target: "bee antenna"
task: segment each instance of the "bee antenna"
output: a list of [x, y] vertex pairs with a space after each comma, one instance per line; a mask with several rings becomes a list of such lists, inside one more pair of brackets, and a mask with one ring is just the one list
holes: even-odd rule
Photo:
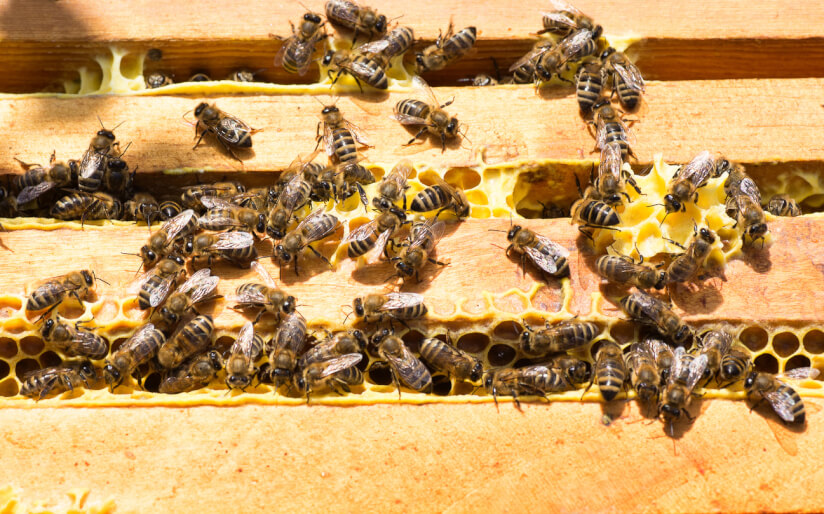
[[488, 229], [488, 231], [496, 232], [507, 233], [509, 232], [505, 230], [495, 229]]
[[111, 284], [100, 277], [96, 275], [96, 274], [93, 270], [92, 273], [96, 280], [102, 282], [107, 285], [111, 286]]
[[132, 142], [130, 141], [126, 146], [125, 148], [118, 157], [122, 157], [126, 152], [129, 148], [131, 146]]

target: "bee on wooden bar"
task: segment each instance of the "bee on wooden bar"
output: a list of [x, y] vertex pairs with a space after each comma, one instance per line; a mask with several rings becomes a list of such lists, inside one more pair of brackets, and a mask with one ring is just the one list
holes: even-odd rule
[[81, 329], [79, 321], [73, 325], [59, 320], [47, 319], [39, 332], [50, 348], [57, 350], [68, 356], [80, 356], [95, 360], [103, 359], [108, 352], [108, 344], [103, 338], [90, 331]]
[[709, 151], [703, 151], [696, 156], [688, 163], [681, 167], [670, 181], [667, 187], [668, 192], [664, 198], [664, 205], [668, 214], [686, 210], [685, 203], [691, 200], [697, 203], [698, 195], [697, 190], [706, 185], [708, 179], [715, 168], [715, 161]]
[[[538, 83], [536, 72], [536, 65], [539, 58], [550, 51], [555, 47], [555, 43], [550, 40], [540, 40], [534, 44], [532, 49], [509, 68], [512, 73], [512, 79], [514, 83], [521, 84]], [[559, 54], [555, 54], [553, 58], [559, 58]], [[560, 63], [556, 66], [560, 67]]]
[[304, 392], [308, 404], [310, 394], [331, 391], [341, 395], [345, 392], [350, 394], [352, 386], [357, 386], [363, 383], [363, 373], [355, 366], [364, 358], [361, 353], [350, 353], [319, 362], [315, 362], [301, 369], [300, 373], [293, 374], [295, 389]]
[[698, 382], [704, 375], [707, 364], [707, 355], [700, 355], [696, 357], [686, 354], [683, 347], [677, 347], [674, 353], [673, 365], [669, 372], [669, 377], [659, 405], [659, 416], [669, 427], [672, 435], [672, 424], [683, 416], [690, 421], [695, 420], [686, 409], [694, 389]]
[[422, 362], [412, 354], [405, 344], [403, 340], [391, 333], [389, 329], [383, 329], [372, 336], [371, 343], [376, 349], [380, 357], [388, 363], [400, 398], [401, 392], [401, 383], [413, 390], [427, 394], [432, 392], [433, 385], [430, 372]]
[[123, 212], [122, 203], [110, 194], [101, 192], [89, 193], [77, 191], [60, 198], [51, 208], [50, 215], [55, 218], [63, 220], [81, 219], [81, 228], [87, 219], [106, 219], [110, 220], [120, 218]]
[[733, 344], [721, 358], [719, 373], [719, 387], [722, 388], [744, 379], [746, 374], [750, 369], [752, 365], [752, 359], [751, 352], [745, 347], [739, 344]]
[[160, 220], [167, 221], [172, 218], [183, 212], [183, 207], [175, 201], [165, 200], [159, 206]]
[[362, 353], [365, 349], [367, 342], [365, 334], [359, 330], [352, 330], [337, 333], [333, 335], [330, 334], [326, 339], [322, 340], [301, 356], [298, 362], [298, 367], [302, 369], [312, 364], [333, 359], [347, 354]]
[[661, 379], [655, 356], [655, 350], [653, 345], [655, 340], [643, 340], [632, 344], [630, 348], [630, 352], [627, 357], [626, 366], [630, 376], [630, 383], [635, 391], [640, 402], [647, 404], [651, 403], [653, 400], [657, 401], [659, 394], [659, 387]]
[[380, 61], [361, 54], [356, 51], [342, 50], [328, 50], [321, 62], [327, 69], [327, 76], [332, 80], [332, 84], [336, 83], [342, 74], [346, 73], [352, 76], [362, 93], [363, 91], [361, 81], [379, 90], [386, 90], [388, 86], [388, 79]]
[[78, 189], [83, 192], [90, 193], [98, 191], [102, 185], [103, 175], [106, 170], [108, 162], [108, 157], [113, 148], [120, 148], [113, 131], [105, 128], [101, 122], [101, 129], [92, 139], [78, 166]]
[[459, 82], [472, 84], [473, 87], [486, 87], [499, 85], [502, 82], [498, 79], [488, 74], [482, 73], [483, 74], [478, 74], [471, 78], [466, 78], [458, 79]]
[[195, 109], [194, 114], [198, 121], [195, 126], [196, 137], [200, 128], [200, 135], [193, 149], [199, 145], [205, 134], [212, 133], [220, 144], [237, 160], [242, 162], [235, 153], [233, 149], [248, 149], [252, 147], [252, 135], [260, 130], [253, 129], [243, 121], [217, 108], [214, 104], [210, 105], [202, 101]]
[[606, 340], [601, 343], [597, 353], [594, 368], [593, 377], [587, 390], [591, 387], [592, 383], [597, 382], [602, 397], [605, 401], [609, 402], [615, 399], [620, 392], [624, 390], [624, 383], [626, 379], [626, 368], [623, 353], [621, 347], [613, 341]]
[[392, 236], [398, 232], [402, 225], [406, 224], [406, 215], [404, 211], [392, 205], [389, 210], [381, 212], [371, 221], [352, 231], [342, 243], [349, 244], [347, 253], [350, 258], [356, 258], [366, 254], [373, 249], [375, 256], [386, 255], [386, 246]]
[[154, 268], [145, 272], [132, 283], [128, 290], [129, 294], [138, 294], [138, 306], [142, 311], [159, 306], [165, 300], [169, 293], [177, 282], [178, 278], [185, 274], [185, 261], [180, 255], [172, 254], [160, 260]]
[[692, 335], [692, 329], [682, 321], [680, 317], [673, 312], [670, 306], [642, 291], [636, 291], [620, 300], [620, 306], [625, 313], [637, 322], [655, 327], [663, 336], [672, 338], [675, 343], [685, 343]]
[[22, 206], [38, 198], [50, 190], [57, 188], [63, 188], [71, 185], [73, 175], [77, 174], [77, 163], [72, 161], [68, 164], [56, 161], [56, 154], [52, 152], [48, 167], [44, 168], [38, 164], [27, 164], [15, 158], [25, 170], [24, 174], [14, 178], [14, 186], [19, 192], [16, 198], [16, 205]]
[[152, 194], [140, 192], [135, 194], [132, 198], [124, 203], [124, 211], [130, 218], [136, 221], [145, 221], [150, 231], [152, 220], [160, 217], [160, 205]]
[[366, 323], [379, 323], [393, 320], [403, 322], [424, 317], [428, 311], [422, 295], [415, 293], [388, 293], [384, 295], [378, 294], [372, 294], [355, 299], [353, 304], [354, 314]]
[[311, 59], [315, 51], [317, 43], [327, 38], [327, 34], [323, 28], [324, 24], [320, 15], [311, 11], [304, 14], [298, 30], [296, 30], [294, 24], [290, 21], [292, 36], [284, 40], [280, 37], [274, 36], [282, 41], [281, 46], [273, 61], [276, 67], [282, 66], [287, 73], [296, 73], [302, 76], [306, 73], [311, 63]]
[[689, 246], [685, 248], [677, 242], [667, 239], [666, 240], [680, 247], [686, 249], [684, 253], [677, 256], [672, 260], [666, 271], [666, 279], [667, 283], [671, 283], [684, 282], [692, 278], [700, 268], [712, 250], [712, 246], [716, 240], [714, 232], [707, 228], [702, 228], [698, 230], [696, 225], [692, 241]]
[[394, 109], [393, 119], [397, 120], [403, 125], [420, 125], [421, 127], [415, 135], [406, 145], [410, 145], [427, 132], [440, 138], [442, 145], [442, 151], [445, 151], [446, 140], [456, 137], [459, 133], [459, 123], [456, 117], [449, 115], [443, 108], [450, 105], [454, 100], [450, 100], [440, 105], [430, 87], [419, 77], [415, 76], [412, 80], [414, 88], [418, 96], [425, 97], [427, 101], [411, 98], [405, 99], [398, 102]]
[[596, 147], [602, 149], [607, 145], [614, 142], [620, 146], [622, 162], [627, 160], [629, 156], [635, 156], [630, 145], [635, 143], [634, 135], [630, 132], [621, 116], [616, 109], [611, 106], [609, 99], [603, 98], [595, 103], [592, 108], [594, 121], [589, 123], [595, 125], [596, 129]]
[[445, 223], [436, 221], [437, 217], [413, 223], [408, 236], [401, 246], [400, 252], [390, 259], [399, 275], [404, 278], [415, 276], [416, 280], [420, 281], [419, 272], [427, 262], [443, 266], [447, 265], [430, 257], [438, 241], [443, 235], [445, 228]]
[[159, 386], [159, 392], [166, 394], [175, 394], [199, 389], [208, 385], [223, 367], [223, 360], [219, 352], [214, 349], [191, 357], [178, 368], [167, 373]]
[[383, 35], [387, 29], [387, 21], [386, 16], [378, 13], [375, 9], [347, 0], [328, 0], [325, 5], [326, 16], [329, 21], [347, 28], [354, 31], [353, 38], [353, 46], [359, 34], [363, 33], [371, 37], [377, 35]]
[[161, 366], [168, 369], [176, 368], [187, 358], [203, 350], [211, 345], [214, 328], [213, 318], [208, 315], [198, 315], [189, 321], [169, 339], [160, 346], [158, 353], [158, 361]]
[[174, 82], [171, 76], [163, 72], [159, 71], [156, 71], [151, 73], [145, 77], [146, 86], [150, 89], [154, 89], [170, 85], [174, 83]]
[[264, 342], [262, 337], [254, 332], [253, 322], [247, 322], [240, 330], [237, 338], [230, 349], [230, 355], [226, 363], [226, 385], [231, 389], [238, 389], [245, 390], [251, 383], [258, 370], [255, 363], [264, 350]]
[[497, 396], [512, 396], [517, 408], [521, 409], [519, 396], [536, 396], [544, 398], [547, 393], [564, 391], [574, 388], [562, 371], [543, 365], [534, 365], [515, 369], [508, 368], [488, 370], [484, 378], [484, 387], [487, 393], [492, 395], [497, 406]]
[[294, 262], [295, 272], [298, 276], [298, 261], [300, 253], [307, 248], [313, 252], [316, 256], [331, 266], [329, 260], [310, 245], [325, 238], [334, 233], [338, 225], [338, 218], [333, 215], [327, 213], [322, 209], [318, 209], [302, 220], [293, 230], [288, 232], [282, 241], [276, 245], [274, 249], [276, 257], [282, 266]]
[[29, 295], [26, 304], [26, 311], [38, 311], [55, 307], [68, 297], [74, 297], [81, 305], [88, 292], [95, 288], [97, 278], [91, 270], [81, 270], [43, 280], [37, 284]]
[[125, 378], [138, 370], [139, 366], [149, 361], [158, 351], [161, 346], [166, 340], [162, 332], [156, 329], [153, 324], [149, 323], [142, 326], [107, 359], [103, 371], [104, 379], [113, 391]]
[[612, 89], [617, 95], [622, 106], [630, 110], [635, 109], [640, 99], [641, 93], [645, 92], [645, 85], [643, 77], [638, 68], [629, 59], [623, 52], [616, 51], [613, 47], [609, 47], [601, 54], [600, 59], [603, 66], [603, 73], [605, 77], [612, 77], [613, 80]]
[[484, 370], [481, 361], [449, 343], [436, 338], [426, 338], [421, 342], [420, 351], [421, 358], [436, 370], [445, 372], [449, 376], [461, 381], [465, 381], [477, 384], [482, 378]]
[[274, 314], [279, 321], [282, 316], [294, 313], [296, 306], [296, 299], [279, 288], [272, 277], [259, 262], [253, 261], [250, 265], [262, 280], [263, 284], [252, 282], [241, 284], [236, 290], [234, 299], [238, 304], [234, 307], [239, 309], [254, 308], [260, 309], [254, 321], [256, 324], [264, 314], [268, 312]]
[[87, 361], [67, 365], [50, 367], [34, 371], [26, 375], [20, 389], [20, 394], [38, 400], [42, 399], [53, 392], [74, 391], [74, 388], [82, 386], [90, 389], [90, 382], [97, 380], [97, 374], [93, 365]]
[[458, 187], [449, 184], [437, 175], [432, 175], [433, 185], [426, 188], [416, 194], [411, 203], [410, 210], [417, 212], [428, 212], [438, 209], [435, 219], [445, 210], [452, 210], [456, 216], [460, 219], [467, 217], [471, 211], [471, 206], [463, 190]]
[[279, 326], [271, 343], [271, 350], [268, 356], [270, 365], [269, 378], [276, 387], [291, 383], [299, 355], [304, 346], [306, 337], [306, 320], [297, 312], [293, 312], [285, 317]]
[[600, 61], [589, 61], [581, 65], [576, 75], [576, 95], [580, 110], [585, 113], [590, 113], [595, 103], [600, 99], [603, 88], [603, 69]]
[[800, 216], [802, 213], [801, 209], [797, 202], [789, 195], [785, 194], [779, 194], [770, 198], [767, 208], [769, 212], [775, 216], [782, 216], [793, 217]]
[[137, 170], [136, 168], [130, 172], [128, 164], [120, 157], [111, 156], [107, 156], [105, 172], [103, 174], [102, 185], [104, 190], [120, 198], [128, 198], [134, 195], [133, 183]]
[[404, 212], [407, 207], [407, 203], [405, 193], [409, 188], [408, 179], [415, 171], [413, 164], [407, 159], [403, 159], [395, 165], [391, 171], [383, 177], [378, 187], [378, 196], [375, 196], [372, 201], [374, 207], [380, 211], [388, 211], [402, 199], [403, 205]]
[[174, 247], [174, 243], [196, 232], [199, 228], [198, 219], [193, 210], [189, 209], [180, 213], [164, 222], [160, 229], [152, 234], [146, 244], [140, 250], [140, 255], [143, 261], [143, 266], [147, 268], [150, 267], [169, 254]]
[[[322, 114], [322, 121], [318, 123], [317, 131], [318, 135], [318, 145], [322, 140], [328, 157], [335, 159], [338, 163], [356, 163], [359, 157], [355, 142], [367, 146], [371, 146], [359, 128], [345, 119], [337, 106], [331, 105], [323, 107]], [[324, 130], [321, 136], [321, 126]]]
[[593, 29], [584, 28], [580, 28], [560, 41], [557, 47], [561, 52], [565, 61], [579, 61], [586, 57], [593, 55], [598, 51], [598, 40], [602, 34], [603, 29], [600, 25], [596, 25]]
[[157, 312], [157, 323], [163, 326], [170, 327], [174, 326], [186, 315], [195, 311], [194, 305], [215, 298], [211, 295], [216, 289], [220, 279], [218, 276], [211, 276], [211, 269], [205, 268], [194, 273], [170, 295], [161, 308]]
[[[719, 169], [725, 171], [728, 175], [724, 183], [724, 190], [729, 200], [739, 194], [743, 193], [749, 196], [760, 205], [761, 201], [761, 194], [759, 188], [750, 176], [748, 175], [744, 166], [738, 163], [732, 163], [725, 161], [726, 164], [716, 164], [716, 174]], [[734, 218], [735, 215], [735, 205], [729, 205], [728, 201], [727, 210], [727, 214]]]
[[519, 347], [526, 356], [536, 357], [544, 356], [550, 353], [561, 352], [580, 347], [590, 343], [601, 331], [597, 324], [591, 322], [571, 321], [565, 321], [552, 325], [547, 325], [544, 329], [534, 330], [526, 326], [521, 334]]
[[205, 206], [201, 203], [201, 198], [208, 196], [217, 197], [225, 199], [229, 199], [245, 192], [245, 187], [238, 182], [232, 181], [218, 182], [211, 184], [200, 184], [186, 187], [181, 194], [181, 204], [186, 208], [200, 211], [201, 209], [205, 210]]
[[801, 424], [805, 423], [805, 409], [802, 399], [794, 389], [778, 377], [795, 380], [814, 379], [820, 374], [818, 369], [807, 367], [790, 370], [779, 376], [768, 373], [753, 371], [747, 376], [744, 386], [746, 391], [748, 400], [752, 401], [756, 398], [760, 398], [756, 406], [765, 400], [769, 403], [775, 412], [784, 422]]
[[252, 209], [241, 207], [219, 197], [205, 196], [201, 198], [201, 203], [209, 210], [199, 218], [199, 226], [205, 230], [215, 231], [241, 229], [256, 235], [265, 235], [267, 220], [267, 216]]
[[706, 331], [698, 340], [697, 355], [706, 355], [707, 359], [707, 363], [703, 378], [709, 380], [720, 375], [721, 362], [723, 357], [728, 354], [732, 346], [732, 336], [725, 328], [719, 328]]
[[383, 69], [388, 67], [392, 58], [402, 55], [409, 50], [414, 42], [414, 33], [412, 28], [408, 27], [397, 27], [382, 38], [378, 40], [367, 43], [358, 47], [358, 52], [366, 56], [379, 63]]
[[641, 255], [640, 262], [636, 263], [631, 257], [620, 255], [602, 255], [596, 261], [595, 266], [596, 272], [610, 282], [626, 285], [631, 285], [641, 289], [663, 289], [666, 283], [666, 272], [644, 264], [644, 259]]
[[510, 243], [506, 250], [507, 258], [511, 251], [521, 255], [521, 264], [524, 269], [527, 257], [540, 270], [554, 277], [560, 277], [569, 275], [569, 268], [567, 259], [569, 252], [566, 248], [551, 240], [519, 225], [515, 225], [508, 231], [507, 238]]
[[603, 201], [612, 207], [622, 204], [622, 196], [626, 198], [627, 203], [631, 202], [630, 197], [626, 191], [628, 183], [640, 196], [641, 192], [630, 172], [623, 169], [622, 148], [619, 142], [612, 141], [602, 146], [597, 176], [593, 180], [594, 197]]
[[673, 348], [661, 340], [655, 337], [647, 337], [643, 339], [643, 344], [651, 350], [660, 375], [661, 382], [664, 383], [668, 380], [670, 371], [673, 365], [674, 357]]
[[620, 219], [617, 212], [608, 204], [593, 197], [591, 193], [592, 189], [588, 188], [585, 194], [581, 189], [580, 183], [576, 174], [575, 179], [579, 194], [582, 197], [572, 205], [570, 212], [571, 218], [570, 222], [575, 223], [579, 225], [578, 230], [589, 239], [593, 240], [593, 235], [588, 229], [596, 229], [619, 230], [615, 227], [620, 224]]
[[263, 70], [260, 70], [255, 72], [247, 69], [241, 69], [233, 72], [228, 76], [226, 80], [235, 81], [233, 82], [251, 83], [256, 81], [255, 75]]
[[202, 258], [207, 258], [207, 263], [210, 267], [214, 258], [220, 258], [229, 261], [238, 266], [248, 268], [251, 262], [258, 258], [257, 250], [254, 245], [255, 239], [253, 235], [247, 232], [228, 232], [213, 234], [202, 234], [189, 238], [185, 245], [185, 253], [191, 256], [193, 263]]
[[[755, 183], [751, 179], [747, 178], [738, 182], [737, 187], [730, 187], [727, 193], [727, 214], [733, 213], [736, 220], [735, 227], [740, 225], [743, 232], [742, 238], [744, 238], [745, 244], [751, 244], [760, 239], [763, 247], [764, 238], [768, 230], [765, 215], [760, 203], [761, 196]], [[725, 191], [729, 188], [725, 182]]]
[[563, 37], [568, 36], [576, 30], [585, 29], [594, 30], [596, 25], [593, 19], [568, 3], [561, 0], [550, 0], [555, 10], [550, 12], [544, 12], [542, 18], [544, 29], [537, 34], [550, 33]]
[[427, 47], [421, 52], [416, 53], [417, 73], [425, 73], [442, 69], [452, 62], [462, 57], [471, 50], [475, 43], [477, 34], [477, 29], [473, 26], [469, 26], [455, 33], [452, 21], [451, 21], [445, 34], [439, 33], [439, 37], [434, 44]]

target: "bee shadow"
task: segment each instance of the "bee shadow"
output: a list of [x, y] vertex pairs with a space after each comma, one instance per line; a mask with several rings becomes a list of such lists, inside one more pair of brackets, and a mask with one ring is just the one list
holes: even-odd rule
[[722, 305], [724, 300], [722, 295], [715, 280], [711, 279], [703, 282], [685, 284], [679, 283], [672, 285], [669, 290], [670, 296], [672, 303], [688, 314], [708, 314], [714, 312]]
[[219, 142], [213, 134], [207, 134], [200, 142], [193, 151], [197, 151], [202, 146], [216, 149], [225, 156], [240, 165], [239, 171], [243, 169], [245, 160], [253, 159], [256, 155], [254, 148], [229, 148]]
[[693, 419], [691, 420], [683, 415], [674, 423], [670, 424], [664, 423], [664, 431], [666, 435], [674, 440], [681, 439], [690, 431], [700, 415], [703, 411], [704, 401], [702, 396], [692, 396], [689, 405], [686, 409], [689, 414]]
[[755, 413], [773, 425], [777, 431], [778, 430], [782, 429], [790, 433], [798, 435], [806, 431], [807, 426], [806, 421], [803, 423], [788, 423], [778, 416], [769, 403], [765, 401], [758, 405], [754, 402], [748, 401], [747, 405], [750, 410], [750, 414]]
[[421, 128], [421, 125], [402, 125], [405, 130], [409, 133], [411, 139], [402, 143], [402, 147], [407, 150], [409, 154], [414, 154], [430, 150], [430, 147], [442, 148], [442, 153], [448, 150], [458, 150], [462, 148], [464, 139], [462, 136], [447, 138], [443, 146], [439, 136], [425, 132], [412, 141], [411, 138], [416, 135]]
[[762, 274], [770, 272], [772, 266], [770, 258], [770, 248], [768, 247], [761, 248], [757, 246], [749, 246], [742, 249], [743, 256], [742, 260], [757, 273]]
[[547, 100], [551, 100], [564, 98], [576, 95], [575, 85], [556, 85], [558, 84], [548, 85], [545, 84], [538, 87], [536, 94], [541, 98]]
[[627, 407], [627, 401], [623, 399], [619, 399], [601, 403], [602, 419], [602, 423], [607, 426], [612, 424], [622, 416]]
[[363, 284], [372, 285], [377, 285], [387, 283], [398, 277], [397, 272], [390, 262], [384, 260], [378, 263], [358, 265], [351, 273], [351, 277], [356, 281]]

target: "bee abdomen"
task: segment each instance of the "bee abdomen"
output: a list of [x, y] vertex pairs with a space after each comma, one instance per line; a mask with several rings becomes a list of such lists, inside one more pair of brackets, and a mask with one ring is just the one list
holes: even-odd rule
[[637, 105], [640, 98], [640, 91], [629, 86], [621, 77], [616, 74], [614, 85], [620, 102], [626, 109], [634, 109]]
[[577, 83], [577, 97], [580, 109], [585, 112], [590, 111], [594, 104], [600, 97], [603, 86], [601, 78], [599, 74], [583, 73]]
[[334, 152], [338, 159], [342, 163], [356, 160], [358, 158], [354, 138], [348, 129], [341, 127], [333, 129], [332, 135]]
[[696, 262], [692, 259], [684, 255], [682, 255], [675, 258], [670, 265], [666, 272], [667, 281], [673, 283], [686, 281], [692, 277], [696, 270]]
[[596, 371], [597, 383], [602, 396], [607, 401], [612, 401], [619, 393], [623, 388], [626, 377], [626, 372], [623, 361], [620, 359], [609, 358], [598, 364]]
[[138, 305], [141, 310], [146, 310], [152, 307], [151, 302], [151, 298], [152, 292], [160, 286], [166, 279], [157, 275], [153, 275], [147, 279], [147, 280], [141, 287], [138, 296]]
[[585, 345], [592, 341], [600, 332], [600, 328], [595, 323], [589, 322], [568, 322], [552, 328], [551, 330], [553, 342], [552, 347], [552, 351], [564, 351]]
[[405, 99], [398, 102], [395, 109], [399, 113], [405, 115], [425, 119], [429, 114], [430, 110], [430, 106], [426, 103], [419, 100], [411, 99]]
[[475, 44], [477, 32], [475, 27], [466, 27], [447, 40], [443, 45], [443, 50], [445, 54], [450, 55], [454, 59], [462, 56], [470, 50], [473, 46]]
[[358, 73], [357, 76], [366, 83], [377, 89], [387, 89], [388, 85], [388, 80], [382, 67], [375, 61], [369, 58], [362, 56], [356, 56], [353, 60], [353, 64], [358, 63], [363, 67], [371, 71], [367, 76], [365, 73]]
[[412, 211], [419, 212], [425, 212], [435, 210], [440, 208], [447, 204], [451, 199], [450, 195], [439, 186], [438, 185], [434, 185], [419, 192], [413, 199], [410, 207]]
[[617, 212], [607, 204], [599, 200], [590, 200], [585, 204], [581, 210], [581, 219], [588, 225], [605, 227], [618, 225], [620, 222]]
[[52, 217], [59, 219], [67, 220], [81, 217], [86, 210], [93, 204], [94, 198], [85, 194], [77, 193], [73, 193], [60, 198], [51, 209], [50, 213]]
[[393, 318], [400, 320], [410, 320], [420, 318], [426, 315], [428, 311], [426, 305], [421, 303], [416, 305], [397, 310], [393, 310]]

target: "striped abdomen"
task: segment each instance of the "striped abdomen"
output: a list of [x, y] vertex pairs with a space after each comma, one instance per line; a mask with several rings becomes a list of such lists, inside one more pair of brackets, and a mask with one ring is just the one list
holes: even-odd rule
[[411, 320], [420, 318], [426, 315], [428, 311], [426, 305], [420, 302], [419, 304], [399, 309], [393, 309], [389, 311], [394, 319], [401, 320]]
[[168, 278], [155, 274], [146, 280], [141, 286], [138, 295], [138, 305], [141, 310], [146, 310], [151, 308], [151, 297], [154, 291], [162, 286], [167, 279]]
[[161, 347], [158, 353], [158, 360], [163, 367], [172, 368], [179, 366], [186, 358], [204, 349], [210, 345], [212, 341], [212, 334], [214, 330], [214, 324], [211, 316], [205, 315], [201, 315], [196, 317], [186, 324], [176, 336]]
[[96, 202], [95, 198], [85, 193], [72, 193], [57, 200], [50, 212], [51, 216], [58, 219], [67, 220], [80, 218], [87, 210], [90, 206]]
[[334, 154], [341, 163], [344, 163], [357, 160], [358, 156], [354, 138], [351, 132], [346, 127], [335, 127], [332, 131]]
[[622, 351], [619, 344], [609, 341], [603, 343], [598, 352], [595, 367], [595, 374], [602, 397], [607, 401], [612, 401], [623, 388], [626, 377], [626, 371]]
[[606, 227], [618, 225], [620, 222], [617, 212], [609, 205], [599, 200], [587, 200], [580, 210], [578, 215], [581, 221], [588, 226], [599, 227]]
[[[359, 79], [377, 89], [387, 89], [388, 85], [388, 80], [384, 71], [378, 62], [370, 58], [360, 55], [356, 55], [352, 60], [351, 64], [345, 65], [346, 70], [357, 79]], [[358, 64], [357, 71], [353, 70], [353, 64]], [[362, 71], [364, 67], [368, 72], [364, 70]]]
[[603, 129], [605, 133], [603, 144], [604, 147], [613, 142], [617, 142], [621, 148], [621, 155], [623, 160], [626, 161], [629, 153], [629, 145], [627, 141], [627, 135], [623, 126], [617, 122], [606, 122]]
[[595, 323], [587, 322], [565, 322], [546, 330], [553, 341], [549, 348], [551, 352], [565, 351], [585, 345], [594, 339], [600, 332], [600, 328]]
[[37, 185], [43, 182], [47, 176], [47, 170], [40, 167], [27, 169], [23, 175], [14, 177], [13, 183], [18, 191], [28, 187]]
[[553, 276], [564, 276], [568, 275], [569, 271], [568, 261], [563, 255], [559, 254], [552, 249], [539, 242], [536, 245], [536, 249], [544, 255], [551, 256], [556, 264], [556, 272], [551, 275]]
[[774, 390], [778, 393], [786, 394], [790, 397], [791, 407], [791, 412], [793, 415], [793, 423], [804, 423], [805, 419], [805, 409], [803, 401], [795, 390], [789, 386], [782, 383]]
[[48, 286], [51, 282], [34, 290], [30, 295], [27, 301], [26, 309], [32, 311], [39, 311], [60, 303], [64, 298], [66, 294], [65, 289], [52, 286]]
[[687, 254], [682, 254], [674, 258], [666, 272], [668, 282], [683, 282], [690, 279], [694, 275], [698, 268], [698, 261], [693, 257]]
[[357, 19], [360, 8], [354, 3], [347, 0], [328, 0], [325, 5], [326, 17], [332, 21], [342, 26], [352, 29], [356, 29], [356, 24], [351, 21], [352, 18]]
[[414, 34], [412, 29], [408, 27], [397, 27], [388, 34], [384, 39], [388, 41], [388, 44], [381, 54], [387, 59], [404, 53], [410, 49], [414, 41]]
[[[235, 215], [230, 209], [216, 208], [207, 211], [199, 220], [200, 227], [205, 230], [218, 231], [229, 229], [237, 225], [226, 221], [227, 219], [234, 221]], [[192, 219], [196, 219], [194, 216]]]
[[474, 46], [476, 39], [476, 27], [466, 27], [451, 37], [443, 44], [442, 48], [449, 60], [457, 59], [465, 54]]
[[591, 68], [585, 65], [578, 77], [576, 88], [577, 90], [577, 99], [581, 110], [587, 112], [591, 110], [595, 102], [600, 98], [603, 87], [603, 85], [599, 66]]
[[181, 213], [183, 210], [181, 206], [177, 202], [171, 201], [164, 201], [159, 205], [160, 212], [160, 216], [161, 220], [165, 221], [174, 217]]
[[452, 199], [451, 195], [438, 185], [434, 185], [426, 188], [418, 193], [413, 199], [411, 203], [410, 210], [417, 212], [426, 212], [442, 208], [450, 203]]
[[430, 105], [420, 100], [410, 99], [406, 99], [398, 102], [395, 108], [396, 112], [403, 115], [425, 119], [429, 116], [430, 110]]
[[631, 87], [621, 78], [619, 74], [615, 73], [614, 75], [613, 86], [616, 92], [620, 102], [624, 107], [631, 110], [636, 107], [640, 98], [640, 91]]

